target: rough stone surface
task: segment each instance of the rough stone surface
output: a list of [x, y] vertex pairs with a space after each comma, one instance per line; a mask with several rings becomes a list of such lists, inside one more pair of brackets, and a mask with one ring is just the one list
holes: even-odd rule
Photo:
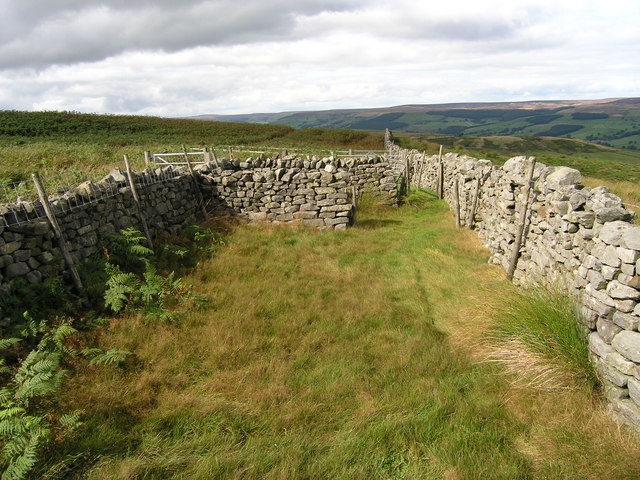
[[623, 300], [629, 299], [632, 300], [636, 300], [640, 299], [640, 291], [636, 289], [622, 284], [616, 280], [614, 280], [609, 283], [606, 290], [607, 292], [611, 297], [611, 298]]
[[583, 178], [580, 172], [575, 169], [567, 167], [556, 167], [552, 173], [546, 177], [547, 184], [549, 189], [556, 190], [563, 186], [579, 184], [582, 182]]
[[633, 226], [626, 231], [625, 231], [621, 238], [621, 246], [628, 249], [639, 251], [640, 249], [640, 226]]
[[609, 365], [603, 361], [597, 361], [596, 368], [601, 378], [619, 387], [623, 387], [627, 386], [630, 377], [624, 374], [615, 368]]
[[630, 398], [638, 405], [640, 405], [640, 380], [631, 377], [628, 381], [628, 390]]
[[613, 221], [605, 224], [600, 232], [599, 237], [603, 242], [609, 245], [620, 246], [620, 242], [623, 235], [626, 231], [632, 227], [628, 222], [618, 221]]
[[612, 344], [616, 351], [628, 359], [637, 363], [640, 363], [640, 333], [623, 330], [613, 339]]

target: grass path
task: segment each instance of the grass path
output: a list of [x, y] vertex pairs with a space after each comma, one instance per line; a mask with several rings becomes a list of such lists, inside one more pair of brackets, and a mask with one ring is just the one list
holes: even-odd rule
[[178, 325], [145, 324], [140, 318], [125, 318], [103, 335], [102, 343], [135, 351], [139, 363], [126, 371], [99, 369], [77, 373], [69, 385], [66, 401], [87, 411], [90, 428], [68, 445], [68, 452], [85, 452], [71, 468], [76, 478], [99, 479], [425, 479], [640, 478], [636, 444], [603, 415], [601, 405], [582, 390], [551, 394], [512, 387], [493, 366], [483, 363], [477, 340], [491, 320], [490, 311], [510, 294], [511, 286], [502, 280], [502, 272], [486, 264], [486, 255], [471, 232], [455, 231], [445, 205], [420, 192], [400, 209], [371, 209], [360, 216], [358, 226], [346, 232], [330, 233], [298, 228], [240, 227], [229, 237], [230, 245], [200, 266], [191, 278], [197, 292], [210, 296], [204, 307], [190, 311]]

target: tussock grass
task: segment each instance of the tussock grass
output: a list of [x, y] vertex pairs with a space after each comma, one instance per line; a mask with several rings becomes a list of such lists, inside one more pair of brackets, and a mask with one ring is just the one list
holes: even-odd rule
[[[295, 227], [238, 226], [210, 260], [203, 260], [190, 278], [195, 292], [208, 295], [209, 303], [187, 313], [179, 325], [149, 324], [136, 317], [121, 319], [102, 334], [102, 344], [134, 351], [139, 362], [123, 372], [93, 369], [74, 372], [63, 401], [87, 410], [90, 426], [61, 452], [51, 452], [52, 465], [69, 454], [85, 453], [82, 462], [71, 463], [68, 478], [98, 479], [331, 478], [563, 479], [574, 478], [638, 478], [637, 449], [594, 405], [591, 395], [580, 390], [549, 393], [509, 386], [495, 365], [478, 361], [484, 354], [469, 343], [496, 321], [490, 310], [506, 301], [513, 289], [487, 260], [472, 232], [454, 230], [448, 207], [425, 192], [413, 192], [401, 208], [370, 205], [359, 212], [360, 223], [346, 232], [323, 232]], [[591, 454], [606, 450], [606, 460]]]
[[498, 320], [491, 330], [493, 337], [493, 345], [488, 347], [489, 361], [500, 363], [516, 382], [524, 382], [527, 386], [548, 390], [575, 388], [576, 384], [594, 388], [598, 385], [597, 376], [589, 357], [586, 335], [579, 319], [580, 313], [577, 304], [567, 294], [537, 288], [516, 293], [511, 298], [509, 304], [504, 306], [498, 313]]

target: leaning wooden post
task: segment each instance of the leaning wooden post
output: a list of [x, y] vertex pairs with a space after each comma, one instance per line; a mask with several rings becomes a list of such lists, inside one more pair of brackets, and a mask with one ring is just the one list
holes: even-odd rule
[[460, 211], [459, 187], [459, 181], [457, 175], [454, 179], [453, 190], [453, 196], [455, 212], [456, 228], [461, 228]]
[[145, 236], [147, 240], [149, 248], [153, 251], [153, 244], [141, 203], [135, 184], [128, 157], [125, 153], [124, 158], [125, 166], [129, 185], [131, 189], [132, 194], [136, 208], [138, 212]]
[[480, 185], [480, 180], [479, 176], [476, 180], [471, 209], [470, 215], [467, 223], [469, 229], [473, 228], [479, 195]]
[[32, 177], [37, 193], [46, 215], [55, 234], [58, 239], [61, 252], [70, 272], [75, 286], [78, 292], [83, 291], [83, 285], [74, 263], [73, 258], [69, 252], [66, 240], [56, 218], [51, 204], [49, 201], [46, 191], [38, 173], [33, 173]]
[[405, 156], [405, 169], [406, 185], [406, 189], [407, 193], [409, 192], [411, 179], [410, 178], [410, 163], [409, 156], [407, 153]]
[[233, 155], [232, 148], [230, 145], [228, 148], [229, 155], [229, 159], [231, 160], [233, 159]]
[[520, 256], [520, 251], [529, 208], [529, 200], [536, 161], [535, 157], [529, 157], [531, 158], [523, 191], [523, 204], [520, 217], [518, 220], [518, 226], [507, 273], [507, 280], [512, 281], [517, 265], [518, 260]]
[[215, 149], [212, 147], [210, 147], [210, 152], [211, 158], [216, 167], [219, 167], [219, 164], [215, 153]]
[[205, 219], [209, 216], [206, 210], [205, 205], [204, 199], [195, 173], [190, 162], [185, 145], [182, 145], [183, 153], [185, 161], [188, 167], [189, 172], [191, 176], [197, 199], [198, 202], [201, 207], [204, 218]]
[[444, 194], [443, 190], [444, 178], [444, 171], [442, 159], [442, 153], [443, 147], [441, 144], [439, 150], [438, 161], [437, 190], [439, 199], [443, 199]]

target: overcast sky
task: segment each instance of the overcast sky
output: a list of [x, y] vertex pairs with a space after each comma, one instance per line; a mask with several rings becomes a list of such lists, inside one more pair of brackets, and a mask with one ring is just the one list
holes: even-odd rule
[[0, 0], [0, 109], [53, 110], [181, 116], [211, 113], [241, 113], [388, 106], [403, 104], [548, 99], [587, 99], [640, 96], [640, 0], [185, 0]]

